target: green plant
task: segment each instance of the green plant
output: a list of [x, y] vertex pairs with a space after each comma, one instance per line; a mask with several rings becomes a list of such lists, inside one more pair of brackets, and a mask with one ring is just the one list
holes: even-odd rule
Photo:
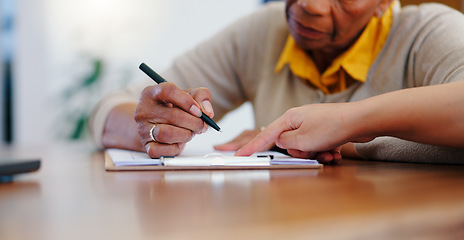
[[92, 59], [92, 70], [79, 81], [75, 84], [64, 90], [62, 99], [67, 107], [68, 112], [65, 117], [68, 126], [65, 134], [67, 139], [75, 140], [84, 139], [88, 128], [87, 123], [92, 109], [98, 100], [96, 97], [101, 92], [103, 63], [101, 59]]

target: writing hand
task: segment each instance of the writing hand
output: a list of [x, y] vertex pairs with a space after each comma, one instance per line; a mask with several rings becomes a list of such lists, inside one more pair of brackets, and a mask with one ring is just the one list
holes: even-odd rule
[[[143, 90], [140, 101], [135, 110], [134, 115], [142, 144], [150, 157], [154, 158], [158, 158], [163, 155], [168, 156], [178, 155], [182, 150], [186, 142], [190, 141], [195, 135], [207, 131], [207, 126], [199, 117], [202, 111], [211, 118], [214, 114], [211, 104], [211, 93], [205, 88], [200, 88], [183, 91], [171, 83], [162, 83], [157, 85], [148, 87]], [[156, 141], [151, 138], [150, 132], [155, 123], [156, 125], [153, 129], [153, 136]]]

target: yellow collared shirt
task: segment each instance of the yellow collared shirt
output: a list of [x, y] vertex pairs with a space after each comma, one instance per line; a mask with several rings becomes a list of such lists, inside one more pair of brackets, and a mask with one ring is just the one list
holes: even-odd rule
[[327, 94], [344, 91], [353, 79], [361, 82], [365, 82], [370, 66], [374, 61], [386, 41], [391, 28], [392, 18], [392, 8], [393, 2], [389, 9], [383, 14], [381, 18], [373, 17], [367, 25], [365, 29], [356, 42], [345, 52], [338, 56], [326, 70], [321, 74], [310, 56], [296, 44], [292, 36], [288, 37], [286, 44], [275, 69], [278, 74], [287, 63], [292, 73], [301, 78], [307, 80], [312, 84]]

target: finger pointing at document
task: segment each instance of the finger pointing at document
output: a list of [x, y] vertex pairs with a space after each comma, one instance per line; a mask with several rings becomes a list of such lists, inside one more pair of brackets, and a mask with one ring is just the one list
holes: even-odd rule
[[339, 152], [340, 146], [348, 142], [348, 138], [351, 134], [344, 117], [349, 110], [349, 104], [343, 103], [335, 104], [313, 104], [291, 109], [279, 118], [273, 122], [263, 131], [250, 142], [237, 151], [236, 155], [241, 156], [245, 156], [261, 150], [269, 144], [275, 141], [276, 145], [281, 148], [287, 149], [290, 154], [296, 157], [312, 158], [316, 158], [320, 161], [326, 162], [337, 162], [341, 160], [341, 156]]

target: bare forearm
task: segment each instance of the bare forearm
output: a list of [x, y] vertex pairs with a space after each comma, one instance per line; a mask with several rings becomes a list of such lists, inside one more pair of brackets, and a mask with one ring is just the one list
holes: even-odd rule
[[464, 147], [464, 82], [430, 86], [425, 87], [406, 89], [381, 95], [364, 100], [355, 104], [352, 113], [357, 114], [357, 122], [355, 130], [359, 136], [369, 136], [373, 137], [382, 136], [391, 136], [422, 143], [458, 147]]
[[132, 104], [128, 103], [119, 105], [113, 109], [110, 113], [106, 122], [104, 131], [103, 136], [103, 143], [104, 147], [109, 148], [119, 148], [140, 151], [144, 151], [138, 133], [137, 129], [137, 125], [134, 119], [134, 111], [137, 104]]

